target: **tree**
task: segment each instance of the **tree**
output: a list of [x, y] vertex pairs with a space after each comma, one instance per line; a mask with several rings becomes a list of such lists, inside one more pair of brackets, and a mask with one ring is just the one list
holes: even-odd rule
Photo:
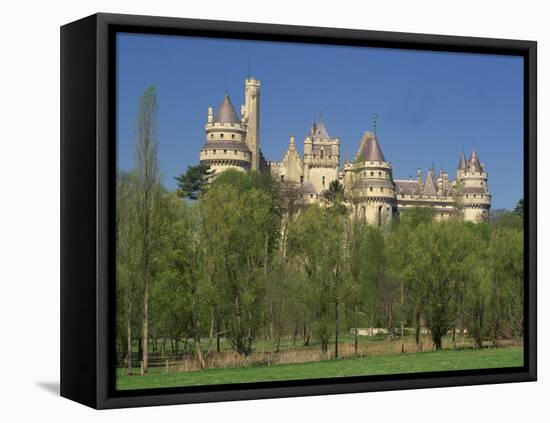
[[178, 186], [177, 191], [178, 195], [183, 198], [187, 198], [193, 200], [197, 200], [202, 192], [206, 189], [206, 185], [213, 172], [210, 168], [210, 166], [205, 164], [200, 164], [196, 166], [188, 166], [187, 171], [179, 176], [175, 177]]
[[264, 294], [265, 284], [265, 270], [271, 255], [275, 248], [279, 231], [275, 224], [273, 198], [262, 184], [257, 181], [255, 176], [236, 171], [226, 171], [219, 175], [201, 199], [200, 207], [203, 223], [206, 270], [218, 297], [221, 322], [227, 338], [234, 351], [243, 356], [243, 362], [247, 363], [252, 350], [252, 345], [261, 321], [260, 306]]
[[523, 198], [519, 200], [514, 209], [513, 212], [520, 216], [523, 220], [524, 214], [524, 200]]
[[[341, 237], [343, 232], [345, 219], [343, 215], [322, 209], [316, 205], [312, 205], [304, 210], [290, 226], [288, 237], [289, 249], [294, 257], [296, 264], [303, 273], [307, 286], [308, 291], [307, 300], [315, 321], [315, 336], [319, 339], [322, 353], [327, 353], [329, 344], [331, 323], [334, 322], [335, 346], [335, 357], [338, 357], [338, 341], [340, 317], [339, 308], [343, 298], [344, 244]], [[334, 310], [329, 310], [332, 304]]]
[[442, 222], [434, 221], [428, 224], [419, 224], [413, 234], [411, 245], [411, 264], [410, 276], [416, 281], [425, 294], [424, 305], [424, 314], [436, 349], [441, 349], [443, 336], [452, 328], [456, 320], [457, 303], [456, 301], [457, 285], [462, 284], [467, 276], [466, 258], [475, 250], [476, 246], [462, 221], [458, 219], [450, 219]]
[[125, 334], [121, 339], [121, 344], [125, 345], [125, 360], [128, 374], [132, 375], [132, 350], [133, 328], [137, 314], [133, 306], [136, 298], [136, 286], [139, 275], [137, 241], [139, 234], [137, 223], [137, 215], [135, 207], [137, 187], [135, 173], [117, 173], [116, 239], [117, 305], [117, 318], [118, 334]]
[[338, 180], [334, 180], [329, 183], [329, 188], [322, 193], [323, 198], [327, 200], [330, 204], [337, 200], [343, 201], [344, 193], [344, 187]]
[[154, 269], [153, 256], [157, 242], [155, 238], [158, 213], [158, 206], [160, 194], [160, 175], [157, 155], [158, 143], [157, 137], [158, 129], [157, 115], [158, 111], [158, 106], [156, 90], [154, 86], [149, 86], [145, 91], [140, 100], [137, 122], [137, 137], [135, 151], [135, 170], [137, 181], [136, 198], [137, 226], [140, 230], [139, 249], [140, 274], [143, 299], [142, 333], [143, 370], [146, 374], [148, 367], [149, 317], [149, 299], [150, 287], [154, 280]]
[[400, 290], [400, 318], [402, 345], [402, 351], [404, 351], [404, 324], [407, 314], [414, 323], [416, 345], [420, 343], [421, 318], [426, 295], [423, 275], [416, 271], [416, 264], [411, 255], [411, 244], [415, 230], [421, 225], [430, 225], [433, 221], [433, 210], [426, 207], [415, 207], [401, 211], [400, 217], [394, 223], [387, 242], [387, 260], [389, 277], [398, 282]]

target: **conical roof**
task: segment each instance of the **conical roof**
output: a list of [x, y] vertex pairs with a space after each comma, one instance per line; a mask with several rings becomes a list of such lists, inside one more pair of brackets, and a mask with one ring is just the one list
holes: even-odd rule
[[228, 94], [226, 93], [223, 100], [220, 105], [213, 122], [222, 124], [227, 123], [239, 123], [240, 121], [236, 112], [232, 104]]
[[434, 196], [437, 195], [437, 191], [434, 180], [433, 170], [431, 169], [430, 169], [427, 175], [426, 180], [424, 186], [424, 195], [430, 196]]
[[465, 155], [464, 153], [464, 150], [462, 150], [460, 160], [457, 168], [459, 169], [457, 170], [466, 170], [466, 165], [467, 167]]
[[330, 138], [323, 121], [321, 117], [320, 117], [318, 123], [314, 123], [314, 126], [312, 127], [313, 131], [312, 137], [315, 139], [326, 139]]
[[474, 168], [475, 172], [480, 172], [480, 174], [483, 170], [481, 164], [479, 160], [476, 152], [474, 147], [472, 154], [469, 161], [469, 165]]
[[386, 160], [379, 144], [377, 140], [376, 134], [368, 132], [366, 142], [364, 142], [361, 150], [358, 157], [359, 161], [376, 161], [385, 162]]

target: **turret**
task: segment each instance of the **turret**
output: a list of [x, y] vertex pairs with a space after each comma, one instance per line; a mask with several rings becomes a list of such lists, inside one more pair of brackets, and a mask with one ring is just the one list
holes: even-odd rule
[[244, 141], [247, 133], [247, 127], [238, 116], [227, 93], [226, 93], [214, 116], [212, 107], [208, 107], [207, 122], [205, 126], [206, 142], [200, 152], [200, 163], [210, 165], [215, 175], [229, 168], [233, 168], [241, 170], [249, 170], [251, 166], [251, 152]]
[[354, 200], [355, 216], [377, 226], [386, 226], [391, 220], [393, 215], [397, 210], [395, 187], [393, 180], [392, 166], [385, 158], [375, 133], [366, 131], [363, 136], [353, 164], [347, 171], [353, 174], [347, 179], [351, 181], [351, 189], [348, 193]]
[[487, 186], [488, 176], [480, 161], [474, 148], [469, 160], [464, 165], [464, 169], [459, 169], [458, 178], [462, 186], [462, 193], [461, 204], [464, 220], [478, 222], [487, 220], [491, 201], [491, 196]]

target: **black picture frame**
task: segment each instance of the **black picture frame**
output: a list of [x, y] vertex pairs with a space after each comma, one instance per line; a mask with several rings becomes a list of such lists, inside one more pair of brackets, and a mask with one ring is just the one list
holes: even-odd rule
[[[280, 25], [111, 14], [99, 13], [61, 27], [61, 395], [96, 409], [329, 394], [531, 381], [537, 378], [536, 268], [537, 206], [536, 190], [537, 88], [537, 44], [533, 41], [525, 41]], [[420, 373], [401, 375], [355, 377], [184, 388], [165, 388], [117, 392], [114, 387], [114, 227], [116, 145], [115, 140], [115, 36], [116, 32], [129, 32], [339, 45], [366, 46], [438, 51], [484, 53], [520, 56], [524, 58], [524, 184], [525, 206], [525, 343], [524, 366], [519, 368]]]

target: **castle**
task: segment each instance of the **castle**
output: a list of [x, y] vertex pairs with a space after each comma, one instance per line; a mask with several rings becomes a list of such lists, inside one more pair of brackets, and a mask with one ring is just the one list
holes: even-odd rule
[[200, 163], [209, 165], [214, 175], [230, 168], [248, 171], [270, 172], [273, 177], [283, 182], [295, 184], [305, 203], [324, 203], [323, 192], [328, 189], [331, 182], [337, 180], [343, 185], [346, 199], [346, 205], [354, 217], [362, 219], [373, 225], [384, 226], [403, 210], [412, 207], [431, 207], [437, 220], [460, 214], [467, 221], [478, 222], [487, 221], [491, 198], [487, 183], [488, 176], [474, 149], [468, 160], [462, 151], [457, 168], [455, 179], [450, 179], [448, 173], [442, 170], [436, 175], [432, 166], [423, 179], [422, 171], [418, 169], [416, 179], [394, 179], [392, 164], [385, 157], [376, 134], [376, 125], [372, 131], [365, 131], [360, 140], [358, 149], [353, 161], [347, 161], [340, 168], [340, 148], [341, 140], [330, 136], [322, 118], [314, 121], [304, 141], [302, 157], [297, 149], [295, 137], [291, 135], [286, 153], [281, 161], [267, 161], [260, 149], [260, 81], [252, 77], [245, 80], [245, 102], [238, 117], [227, 92], [215, 115], [212, 107], [208, 108], [207, 122], [205, 126], [206, 142], [200, 151]]

